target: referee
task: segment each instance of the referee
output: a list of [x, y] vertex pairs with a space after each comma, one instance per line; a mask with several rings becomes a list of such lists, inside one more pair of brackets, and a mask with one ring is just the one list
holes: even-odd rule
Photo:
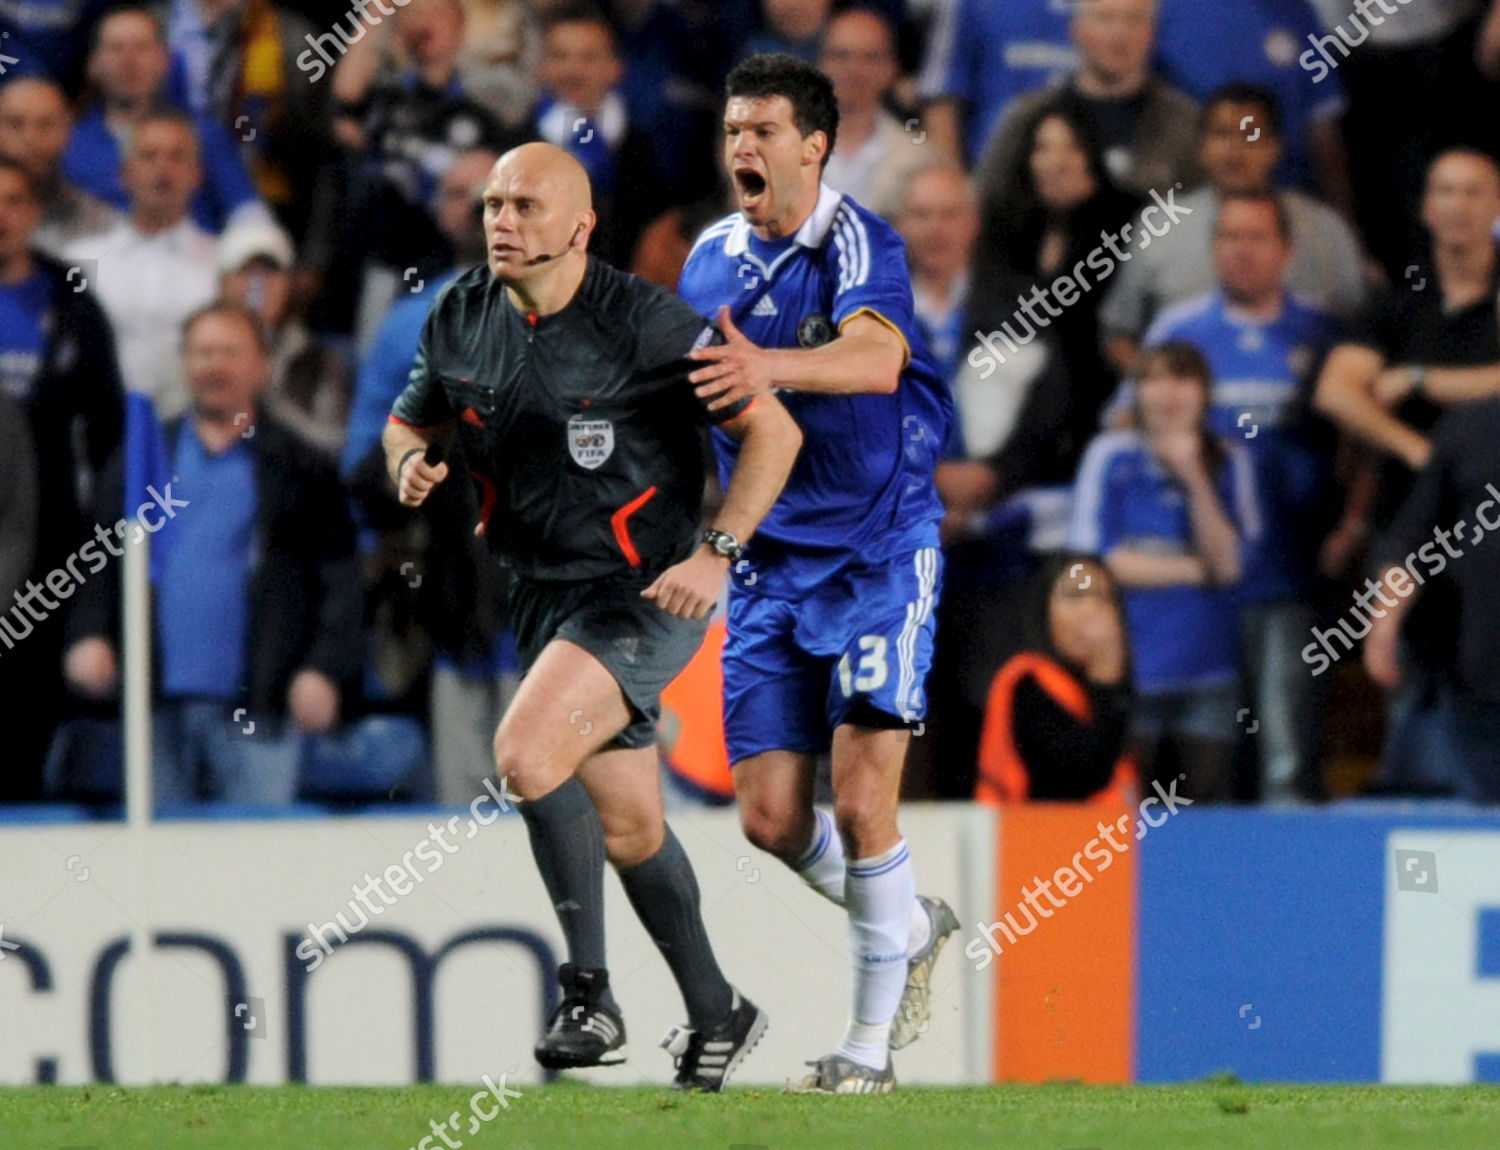
[[[636, 913], [662, 952], [683, 994], [690, 1022], [663, 1041], [676, 1061], [676, 1088], [718, 1091], [763, 1032], [767, 1017], [725, 981], [706, 937], [692, 865], [663, 819], [655, 742], [660, 693], [695, 654], [731, 564], [778, 496], [802, 441], [794, 422], [771, 394], [709, 412], [688, 381], [688, 352], [723, 338], [680, 299], [586, 254], [596, 219], [584, 168], [553, 145], [533, 142], [503, 155], [482, 193], [488, 264], [459, 276], [434, 302], [405, 391], [395, 404], [382, 441], [402, 504], [418, 506], [451, 471], [428, 447], [457, 448], [481, 492], [477, 533], [486, 534], [512, 567], [511, 617], [526, 675], [494, 738], [497, 772], [518, 796], [536, 861], [566, 938], [569, 961], [559, 969], [563, 998], [535, 1055], [549, 1069], [615, 1064], [625, 1058], [624, 1026], [609, 987], [604, 948], [603, 858], [612, 862]], [[700, 429], [711, 422], [741, 442], [743, 450], [712, 528], [699, 532], [704, 468]]]

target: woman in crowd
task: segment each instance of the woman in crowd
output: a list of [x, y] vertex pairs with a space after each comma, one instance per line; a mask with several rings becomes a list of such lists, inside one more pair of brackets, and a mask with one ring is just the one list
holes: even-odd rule
[[[1101, 233], [1117, 233], [1138, 209], [1138, 200], [1115, 185], [1105, 167], [1102, 150], [1087, 124], [1065, 105], [1042, 107], [1026, 125], [1014, 167], [994, 197], [981, 204], [981, 231], [976, 256], [976, 298], [986, 299], [990, 294], [984, 281], [991, 271], [1013, 273], [1041, 289], [1046, 303], [1032, 305], [1030, 313], [1049, 324], [1063, 353], [1071, 391], [1067, 424], [1069, 442], [1060, 446], [1063, 454], [1074, 460], [1098, 425], [1098, 413], [1118, 382], [1102, 353], [1097, 315], [1105, 290], [1094, 282], [1102, 274], [1087, 259], [1101, 244]], [[1086, 289], [1076, 296], [1064, 288], [1061, 298], [1053, 298], [1052, 283], [1082, 263], [1088, 268]], [[1020, 336], [1032, 322], [1016, 300], [1013, 325]]]
[[[1075, 488], [1069, 545], [1100, 555], [1123, 590], [1138, 700], [1133, 725], [1136, 758], [1144, 780], [1183, 776], [1184, 790], [1193, 799], [1227, 799], [1240, 699], [1238, 676], [1239, 607], [1236, 590], [1242, 568], [1242, 544], [1259, 536], [1260, 526], [1250, 461], [1244, 445], [1218, 439], [1204, 428], [1212, 375], [1201, 353], [1191, 344], [1170, 341], [1147, 352], [1140, 365], [1135, 428], [1103, 433], [1087, 448]], [[1170, 745], [1176, 752], [1175, 762], [1161, 753]]]
[[1126, 749], [1131, 711], [1131, 666], [1120, 587], [1106, 565], [1095, 555], [1066, 552], [1045, 562], [1030, 585], [1022, 648], [995, 675], [989, 694], [979, 752], [976, 800], [994, 803], [1036, 800], [1119, 802], [1131, 791], [1135, 775]]

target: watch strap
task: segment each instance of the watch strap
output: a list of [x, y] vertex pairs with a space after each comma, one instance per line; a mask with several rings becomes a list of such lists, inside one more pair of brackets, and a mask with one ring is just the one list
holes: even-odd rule
[[743, 553], [743, 547], [732, 533], [727, 532], [714, 528], [706, 528], [701, 535], [701, 541], [712, 547], [716, 552], [732, 561], [738, 561]]

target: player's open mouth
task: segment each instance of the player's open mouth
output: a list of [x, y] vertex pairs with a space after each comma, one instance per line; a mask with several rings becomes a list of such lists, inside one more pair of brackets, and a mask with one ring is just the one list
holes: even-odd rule
[[749, 208], [761, 200], [767, 190], [767, 183], [765, 177], [752, 169], [745, 168], [736, 170], [733, 174], [741, 205]]

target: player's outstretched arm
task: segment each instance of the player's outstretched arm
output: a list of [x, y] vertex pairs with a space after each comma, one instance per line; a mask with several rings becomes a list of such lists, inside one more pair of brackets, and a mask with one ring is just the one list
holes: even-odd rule
[[422, 504], [435, 486], [447, 477], [449, 470], [446, 461], [430, 465], [423, 456], [434, 443], [445, 444], [452, 430], [452, 421], [432, 427], [417, 427], [392, 419], [386, 425], [381, 437], [388, 471], [396, 488], [399, 501], [406, 506], [415, 507]]
[[720, 307], [717, 323], [728, 342], [695, 350], [689, 357], [704, 364], [688, 376], [712, 412], [745, 398], [763, 395], [773, 387], [826, 394], [890, 394], [896, 390], [908, 355], [904, 339], [886, 323], [869, 312], [856, 313], [844, 322], [838, 337], [819, 348], [769, 349], [758, 347], [734, 325], [728, 307]]
[[[795, 462], [802, 440], [800, 428], [774, 396], [766, 394], [753, 401], [750, 407], [720, 427], [742, 444], [721, 509], [712, 526], [736, 537], [742, 545], [747, 542], [778, 498]], [[672, 614], [686, 618], [704, 618], [714, 609], [730, 560], [702, 543], [689, 558], [667, 570], [641, 594]]]

